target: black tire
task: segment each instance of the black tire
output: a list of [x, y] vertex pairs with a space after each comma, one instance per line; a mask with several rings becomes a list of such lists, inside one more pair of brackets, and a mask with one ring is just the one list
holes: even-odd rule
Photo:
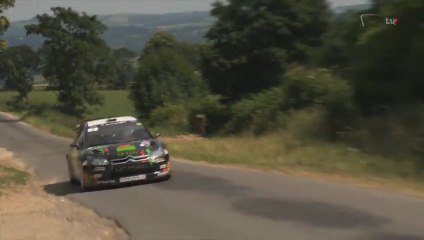
[[167, 181], [171, 179], [172, 175], [168, 175], [164, 177], [163, 177], [162, 181]]
[[95, 187], [90, 186], [86, 186], [84, 182], [84, 177], [81, 177], [80, 181], [79, 179], [80, 190], [83, 192], [91, 191], [95, 189]]
[[69, 180], [72, 185], [78, 185], [79, 183], [80, 182], [76, 179], [72, 177], [71, 176]]

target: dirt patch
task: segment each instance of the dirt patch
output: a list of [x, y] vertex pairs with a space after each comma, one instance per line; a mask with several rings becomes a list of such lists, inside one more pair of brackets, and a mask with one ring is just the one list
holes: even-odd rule
[[[30, 173], [30, 177], [26, 184], [21, 186], [15, 185], [0, 190], [0, 240], [22, 239], [65, 240], [93, 240], [97, 239], [106, 240], [119, 240], [130, 239], [123, 228], [118, 227], [114, 221], [102, 218], [93, 211], [82, 206], [64, 197], [56, 197], [45, 193], [42, 189], [43, 184], [37, 180], [34, 174]], [[23, 163], [13, 159], [13, 155], [3, 149], [0, 149], [0, 166], [5, 167], [15, 168], [21, 171], [31, 172]]]

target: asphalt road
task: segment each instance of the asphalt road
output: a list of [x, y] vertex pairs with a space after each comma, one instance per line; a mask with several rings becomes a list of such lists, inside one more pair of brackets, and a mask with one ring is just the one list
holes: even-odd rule
[[174, 161], [174, 175], [170, 181], [97, 191], [80, 194], [78, 187], [71, 186], [67, 181], [65, 154], [71, 140], [53, 136], [7, 118], [0, 114], [0, 147], [7, 149], [33, 167], [43, 180], [55, 182], [44, 186], [45, 191], [53, 195], [67, 196], [76, 201], [95, 210], [104, 217], [111, 217], [119, 221], [128, 231], [133, 239], [226, 239], [230, 240], [241, 239], [271, 239], [342, 240], [346, 239], [359, 240], [417, 240], [424, 239], [424, 199], [390, 191], [364, 188], [321, 180], [306, 179], [289, 175], [252, 170], [196, 164], [178, 160]]

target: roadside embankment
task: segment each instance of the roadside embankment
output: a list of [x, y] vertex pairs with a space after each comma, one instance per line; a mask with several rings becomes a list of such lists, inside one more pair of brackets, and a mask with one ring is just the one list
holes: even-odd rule
[[116, 225], [114, 221], [102, 218], [93, 211], [82, 206], [64, 197], [57, 197], [44, 192], [42, 188], [43, 183], [38, 180], [34, 173], [21, 162], [13, 158], [13, 154], [5, 150], [0, 148], [0, 240], [18, 239], [22, 240], [31, 239], [55, 240], [59, 239], [66, 240], [72, 240], [76, 239], [85, 240], [93, 240], [97, 239], [106, 240], [123, 240], [129, 238], [125, 231]]

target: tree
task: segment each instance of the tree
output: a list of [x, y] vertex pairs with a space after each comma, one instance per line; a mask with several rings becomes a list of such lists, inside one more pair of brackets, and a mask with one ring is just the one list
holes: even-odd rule
[[355, 53], [356, 49], [356, 45], [362, 32], [364, 31], [364, 27], [358, 21], [358, 17], [362, 13], [359, 11], [349, 11], [333, 17], [330, 23], [329, 31], [323, 36], [323, 45], [316, 53], [313, 60], [314, 65], [330, 68], [337, 73], [349, 78], [349, 74], [352, 64], [352, 57]]
[[41, 15], [37, 15], [38, 24], [33, 24], [25, 26], [28, 35], [33, 34], [40, 35], [46, 39], [42, 47], [46, 58], [43, 73], [50, 84], [57, 86], [58, 90], [58, 107], [64, 112], [72, 114], [79, 114], [83, 113], [87, 106], [101, 103], [101, 99], [99, 95], [96, 91], [96, 87], [101, 78], [106, 77], [108, 73], [103, 66], [107, 63], [109, 55], [109, 49], [100, 36], [108, 28], [99, 21], [96, 16], [90, 16], [85, 13], [80, 14], [69, 8], [56, 7], [51, 9], [53, 12], [53, 17], [46, 14]]
[[[8, 29], [10, 25], [10, 21], [5, 16], [1, 16], [2, 13], [9, 8], [14, 6], [15, 0], [0, 0], [0, 36]], [[0, 50], [5, 49], [7, 46], [8, 42], [0, 38]]]
[[22, 46], [17, 46], [9, 48], [4, 51], [0, 52], [0, 78], [6, 80], [6, 87], [17, 91], [19, 95], [15, 100], [20, 105], [26, 102], [28, 93], [32, 90], [34, 76], [37, 69], [40, 64], [40, 60], [36, 53], [29, 47], [24, 45]]
[[212, 90], [223, 95], [232, 101], [237, 100], [250, 93], [254, 93], [277, 84], [289, 62], [304, 62], [307, 58], [309, 48], [317, 46], [321, 43], [320, 39], [327, 26], [328, 8], [325, 0], [229, 0], [227, 6], [220, 2], [215, 3], [211, 12], [218, 20], [205, 36], [209, 40], [210, 48], [205, 54], [203, 64], [203, 73], [210, 82]]
[[391, 1], [374, 1], [373, 12], [379, 13], [383, 16], [393, 16], [399, 19], [397, 26], [381, 24], [373, 24], [364, 29], [359, 38], [352, 58], [353, 84], [355, 89], [356, 101], [364, 112], [368, 114], [379, 114], [383, 110], [392, 109], [398, 106], [415, 104], [424, 101], [424, 82], [422, 81], [424, 74], [423, 62], [424, 56], [424, 14], [424, 1], [410, 1], [395, 0]]
[[116, 65], [117, 71], [117, 78], [115, 83], [115, 87], [122, 88], [126, 88], [131, 81], [133, 80], [135, 72], [134, 64], [135, 62], [136, 54], [128, 49], [126, 48], [121, 48], [113, 51], [113, 55], [112, 57], [114, 60]]
[[138, 112], [144, 117], [149, 117], [152, 110], [167, 103], [184, 102], [202, 95], [206, 92], [206, 85], [200, 75], [175, 48], [179, 44], [172, 36], [164, 33], [158, 33], [146, 44], [139, 62], [139, 70], [135, 77], [133, 86], [131, 88], [131, 93], [130, 97], [133, 101]]

